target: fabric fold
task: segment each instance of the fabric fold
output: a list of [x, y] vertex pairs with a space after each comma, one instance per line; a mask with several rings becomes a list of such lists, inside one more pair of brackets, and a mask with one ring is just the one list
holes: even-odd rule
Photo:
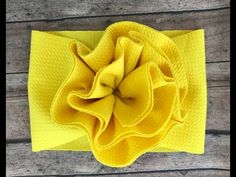
[[32, 147], [32, 151], [51, 150], [71, 150], [84, 151], [91, 150], [97, 160], [108, 166], [117, 167], [123, 167], [132, 164], [138, 157], [147, 152], [177, 152], [182, 151], [199, 154], [204, 152], [206, 113], [206, 81], [204, 35], [204, 30], [183, 30], [159, 31], [139, 23], [126, 21], [115, 23], [107, 27], [105, 31], [54, 31], [48, 32], [32, 31], [30, 62], [28, 85]]

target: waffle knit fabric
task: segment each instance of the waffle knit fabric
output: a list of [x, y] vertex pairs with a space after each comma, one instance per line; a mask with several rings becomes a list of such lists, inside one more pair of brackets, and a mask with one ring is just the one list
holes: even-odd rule
[[123, 21], [112, 24], [103, 31], [32, 31], [29, 75], [28, 86], [32, 147], [32, 151], [55, 150], [92, 151], [96, 159], [107, 166], [116, 167], [122, 167], [130, 165], [140, 156], [146, 152], [186, 152], [200, 154], [204, 152], [207, 95], [206, 82], [204, 37], [204, 30], [179, 30], [159, 31], [135, 22]]

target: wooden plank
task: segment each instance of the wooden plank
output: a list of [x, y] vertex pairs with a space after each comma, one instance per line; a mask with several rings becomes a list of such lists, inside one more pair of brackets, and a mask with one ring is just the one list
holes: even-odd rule
[[[23, 97], [15, 97], [7, 98], [6, 105], [6, 138], [9, 140], [26, 139], [30, 139], [29, 121], [28, 98], [27, 96]], [[208, 109], [207, 116], [207, 130], [217, 130], [230, 131], [230, 117], [229, 119], [230, 110], [229, 112], [230, 107], [229, 103], [230, 91], [229, 87], [212, 87], [208, 89], [208, 106], [207, 111]]]
[[208, 63], [206, 64], [206, 68], [207, 80], [212, 81], [226, 80], [230, 80], [230, 62], [221, 62], [219, 63]]
[[[229, 177], [230, 175], [230, 171], [228, 170], [209, 170], [205, 169], [207, 170], [176, 170], [172, 171], [166, 170], [168, 171], [149, 172], [134, 173], [116, 174], [109, 174], [109, 176], [114, 177], [152, 177], [197, 177], [195, 176], [200, 177]], [[99, 177], [102, 175], [94, 175], [94, 177]], [[75, 175], [75, 177], [79, 177], [81, 175]]]
[[[173, 171], [169, 171], [153, 172], [149, 172], [131, 173], [125, 173], [109, 174], [105, 174], [91, 175], [94, 177], [108, 176], [109, 175], [109, 177], [187, 177], [185, 176], [192, 177], [214, 177], [229, 177], [230, 175], [230, 171], [228, 170], [175, 170]], [[82, 175], [78, 174], [74, 175], [74, 174], [71, 176], [75, 177], [88, 176], [86, 175]], [[61, 175], [47, 175], [47, 177], [61, 177]], [[44, 177], [44, 174], [43, 176], [40, 175], [36, 177]], [[66, 176], [68, 176], [67, 174]]]
[[27, 87], [28, 77], [28, 73], [21, 73], [19, 74], [6, 74], [6, 97], [20, 96], [24, 96], [27, 95]]
[[28, 97], [14, 97], [12, 98], [7, 98], [6, 103], [6, 139], [29, 139], [30, 137], [30, 129], [29, 116]]
[[[184, 177], [188, 176], [189, 177], [207, 177], [211, 176], [210, 177], [214, 176], [215, 177], [229, 177], [230, 175], [230, 171], [228, 170], [183, 170], [177, 171], [179, 170], [171, 171], [151, 172], [147, 172], [133, 173], [128, 173], [120, 174], [122, 173], [114, 174], [102, 174], [105, 176], [109, 175], [109, 177], [148, 177]], [[49, 177], [60, 177], [60, 175], [49, 175], [51, 176], [46, 176]], [[97, 175], [91, 175], [94, 177], [101, 177], [101, 175], [99, 174]], [[84, 175], [82, 175], [73, 175], [73, 177], [80, 177]], [[85, 176], [87, 176], [86, 174]]]
[[[222, 62], [220, 63], [208, 63], [206, 64], [207, 76], [207, 81], [208, 87], [214, 87], [225, 86], [229, 86], [230, 65], [230, 63], [228, 62]], [[6, 77], [6, 96], [8, 97], [19, 96], [23, 96], [27, 95], [27, 86], [28, 74], [26, 73], [20, 73], [18, 74], [7, 74]]]
[[230, 85], [230, 81], [228, 80], [217, 80], [213, 81], [209, 80], [207, 82], [207, 86], [208, 88], [217, 87], [229, 87]]
[[[109, 176], [110, 177], [187, 177], [185, 176], [192, 177], [215, 177], [229, 177], [230, 175], [230, 170], [226, 170], [216, 169], [212, 170], [206, 169], [192, 169], [190, 170], [172, 170], [149, 172], [151, 171], [146, 172], [122, 173], [112, 173], [96, 174], [92, 174], [93, 177]], [[88, 175], [74, 174], [70, 176], [77, 177], [86, 176]], [[61, 177], [61, 175], [47, 175], [47, 177]], [[40, 175], [36, 177], [44, 177], [44, 175]]]
[[6, 24], [6, 67], [7, 73], [19, 73], [28, 71], [30, 44], [30, 33], [32, 29], [41, 30], [89, 30], [102, 30], [112, 23], [123, 20], [136, 21], [160, 30], [169, 29], [196, 29], [201, 28], [205, 29], [206, 62], [210, 62], [229, 61], [229, 41], [230, 37], [229, 32], [230, 27], [229, 22], [229, 8], [224, 10], [198, 12], [192, 12], [163, 14], [143, 15], [136, 16], [134, 15], [127, 16], [105, 17], [90, 18], [70, 19], [62, 20], [54, 22], [36, 22], [14, 23]]
[[121, 1], [105, 0], [97, 1], [69, 0], [65, 1], [61, 0], [40, 1], [36, 0], [16, 0], [18, 1], [10, 0], [6, 0], [6, 22], [22, 21], [43, 20], [47, 20], [77, 17], [102, 16], [118, 15], [133, 14], [148, 13], [152, 13], [183, 11], [205, 10], [208, 9], [225, 8], [230, 6], [230, 0], [200, 0], [196, 1], [188, 0], [183, 0], [180, 2], [175, 0], [173, 1], [169, 1], [161, 0], [157, 1], [153, 0], [145, 0], [147, 1], [139, 0], [134, 1], [130, 0], [119, 0]]
[[210, 130], [225, 130], [229, 131], [230, 129], [230, 88], [228, 87], [215, 87], [211, 88], [208, 88], [207, 103], [207, 129]]
[[149, 171], [174, 170], [179, 169], [179, 170], [198, 169], [224, 169], [229, 170], [230, 166], [230, 139], [228, 135], [221, 135], [217, 136], [211, 135], [207, 135], [206, 140], [205, 153], [201, 155], [197, 155], [185, 153], [147, 153], [140, 157], [135, 163], [128, 167], [124, 168], [110, 168], [103, 165], [96, 161], [91, 153], [92, 152], [52, 151], [46, 151], [35, 153], [31, 152], [31, 143], [25, 143], [7, 144], [6, 149], [6, 170], [8, 176], [37, 175], [54, 175], [58, 174], [62, 175], [71, 174], [90, 174], [121, 173]]

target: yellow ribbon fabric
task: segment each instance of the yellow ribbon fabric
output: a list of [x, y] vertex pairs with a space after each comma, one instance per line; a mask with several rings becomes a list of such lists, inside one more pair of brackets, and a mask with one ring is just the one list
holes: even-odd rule
[[97, 160], [108, 166], [117, 167], [123, 167], [131, 164], [140, 156], [146, 152], [176, 152], [180, 151], [199, 154], [204, 152], [206, 113], [206, 82], [204, 36], [204, 30], [183, 30], [159, 31], [144, 25], [133, 22], [124, 21], [112, 24], [104, 31], [54, 31], [48, 32], [32, 31], [30, 62], [28, 85], [32, 146], [34, 152], [44, 150], [63, 150], [92, 151]]

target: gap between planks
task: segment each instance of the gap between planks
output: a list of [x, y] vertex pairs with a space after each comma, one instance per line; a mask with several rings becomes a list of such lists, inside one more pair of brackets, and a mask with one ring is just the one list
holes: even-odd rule
[[180, 170], [203, 169], [217, 169], [230, 170], [230, 164], [229, 160], [230, 154], [230, 135], [206, 135], [205, 153], [199, 155], [181, 152], [171, 153], [146, 153], [136, 160], [135, 163], [128, 167], [124, 168], [110, 168], [103, 165], [96, 161], [91, 152], [61, 151], [43, 151], [35, 153], [31, 152], [31, 144], [29, 143], [7, 144], [6, 148], [7, 150], [7, 171], [9, 176], [32, 175], [54, 175], [61, 174], [59, 175], [74, 174], [85, 174], [89, 175], [94, 174], [128, 173], [147, 171]]
[[191, 12], [211, 11], [212, 10], [225, 9], [230, 7], [230, 1], [226, 0], [222, 1], [218, 0], [210, 1], [212, 0], [201, 0], [197, 1], [187, 0], [182, 0], [181, 2], [160, 0], [159, 1], [151, 0], [144, 1], [140, 0], [133, 1], [129, 0], [114, 1], [110, 0], [103, 0], [99, 1], [84, 2], [81, 0], [77, 1], [73, 0], [63, 1], [64, 0], [50, 1], [44, 1], [43, 3], [36, 0], [28, 1], [20, 0], [16, 1], [12, 0], [8, 0], [6, 3], [6, 21], [9, 22], [33, 21], [46, 20], [56, 20], [70, 18], [79, 18], [98, 17], [105, 16], [112, 17], [110, 16], [131, 15], [141, 15], [145, 14], [166, 13]]
[[98, 177], [102, 176], [121, 177], [125, 176], [126, 177], [158, 177], [183, 177], [187, 175], [190, 176], [194, 176], [209, 177], [210, 174], [210, 176], [219, 177], [223, 177], [230, 176], [230, 171], [229, 169], [211, 168], [198, 168], [200, 169], [195, 168], [197, 169], [193, 169], [183, 170], [179, 169], [173, 170], [145, 171], [121, 173], [113, 173], [93, 174], [78, 174], [58, 175], [46, 175], [20, 176], [13, 176], [16, 177], [69, 177], [74, 177], [87, 176]]
[[131, 13], [123, 14], [107, 15], [85, 16], [79, 16], [65, 17], [50, 19], [44, 19], [34, 20], [16, 21], [10, 21], [5, 23], [8, 24], [15, 23], [38, 22], [54, 22], [67, 20], [80, 19], [92, 18], [109, 17], [118, 17], [122, 16], [124, 17], [129, 16], [133, 16], [150, 15], [154, 15], [171, 14], [177, 14], [190, 13], [194, 12], [195, 13], [207, 12], [219, 10], [223, 10], [230, 9], [230, 7], [223, 7], [221, 8], [208, 9], [194, 10], [190, 10], [176, 11], [160, 12], [156, 12], [138, 13]]
[[230, 52], [229, 43], [230, 38], [229, 33], [230, 26], [229, 25], [229, 9], [215, 11], [198, 13], [186, 13], [173, 15], [169, 14], [152, 15], [130, 16], [125, 17], [121, 16], [117, 17], [105, 17], [95, 18], [75, 19], [53, 22], [45, 22], [17, 23], [7, 24], [6, 39], [6, 73], [26, 73], [28, 70], [30, 47], [30, 38], [31, 30], [47, 30], [51, 31], [56, 30], [98, 30], [105, 29], [109, 25], [115, 22], [125, 20], [135, 21], [149, 26], [156, 29], [162, 30], [169, 29], [196, 29], [203, 28], [205, 32], [206, 60], [207, 63], [215, 62], [215, 64], [222, 64], [230, 61], [229, 50]]

